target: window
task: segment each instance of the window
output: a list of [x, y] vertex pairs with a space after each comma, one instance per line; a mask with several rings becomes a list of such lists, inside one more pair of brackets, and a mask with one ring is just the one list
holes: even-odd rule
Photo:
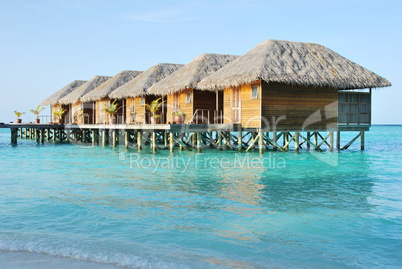
[[141, 97], [140, 100], [140, 106], [144, 106], [145, 104], [145, 97]]
[[187, 104], [191, 103], [191, 94], [189, 91], [186, 95], [186, 102]]
[[251, 98], [252, 99], [258, 99], [258, 92], [259, 86], [257, 85], [252, 85]]

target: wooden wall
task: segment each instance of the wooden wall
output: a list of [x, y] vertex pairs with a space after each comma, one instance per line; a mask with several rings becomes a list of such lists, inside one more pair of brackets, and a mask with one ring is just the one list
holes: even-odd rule
[[145, 106], [140, 104], [141, 100], [141, 97], [136, 97], [134, 98], [126, 98], [126, 123], [138, 123], [140, 122], [145, 124], [146, 118], [144, 114], [146, 111]]
[[277, 129], [288, 130], [296, 130], [305, 127], [311, 130], [326, 128], [330, 125], [333, 127], [337, 125], [338, 105], [338, 90], [331, 88], [304, 87], [273, 83], [269, 84], [262, 82], [262, 116], [268, 120], [270, 126], [262, 126], [265, 127], [273, 127], [273, 116], [276, 120], [280, 117], [284, 117], [277, 124]]
[[104, 98], [104, 99], [96, 101], [96, 117], [95, 122], [101, 124], [107, 123], [108, 122], [108, 118], [106, 112], [105, 114], [104, 109], [106, 105], [109, 100], [108, 98]]
[[[225, 118], [224, 123], [241, 123], [244, 128], [257, 128], [261, 127], [261, 85], [260, 81], [252, 82], [254, 83], [239, 86], [238, 88], [240, 91], [240, 122], [236, 122], [235, 118], [233, 116], [233, 103], [234, 101], [233, 92], [236, 88], [228, 88], [224, 90], [224, 99], [223, 103], [224, 109], [224, 116]], [[251, 97], [252, 85], [259, 85], [258, 95], [258, 99], [252, 99]]]
[[[177, 110], [183, 111], [185, 114], [185, 122], [186, 122], [191, 119], [192, 115], [193, 115], [194, 95], [194, 90], [192, 89], [186, 89], [174, 94], [171, 94], [170, 94], [166, 96], [166, 122], [168, 122], [172, 123], [173, 121], [173, 113]], [[186, 103], [187, 92], [191, 94], [191, 103]], [[175, 97], [175, 94], [178, 95], [178, 101], [177, 108], [174, 101]]]

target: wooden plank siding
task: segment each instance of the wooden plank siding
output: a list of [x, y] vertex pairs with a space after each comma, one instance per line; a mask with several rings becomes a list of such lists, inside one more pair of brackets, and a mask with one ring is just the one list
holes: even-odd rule
[[[167, 107], [166, 111], [167, 115], [166, 122], [169, 123], [173, 123], [173, 113], [177, 111], [183, 111], [185, 114], [185, 122], [186, 122], [191, 119], [194, 109], [193, 104], [194, 106], [194, 90], [192, 89], [186, 89], [179, 92], [172, 94], [167, 95]], [[190, 103], [186, 103], [187, 94], [188, 92], [191, 96], [191, 101]]]
[[[337, 125], [338, 107], [338, 90], [333, 88], [322, 88], [295, 86], [276, 83], [272, 83], [268, 84], [264, 82], [262, 84], [262, 116], [268, 120], [270, 126], [261, 126], [265, 128], [273, 126], [273, 122], [281, 117], [285, 117], [279, 121], [276, 127], [279, 130], [296, 130], [301, 129], [307, 123], [309, 130], [320, 129]], [[315, 117], [310, 116], [315, 115]]]
[[[223, 103], [224, 111], [224, 123], [241, 123], [244, 128], [260, 128], [261, 126], [262, 106], [261, 108], [262, 100], [261, 81], [252, 82], [254, 83], [239, 86], [238, 88], [226, 88], [224, 91], [224, 99]], [[233, 116], [233, 90], [240, 89], [240, 122], [236, 122]], [[257, 85], [259, 87], [258, 94], [258, 98], [252, 100], [251, 94], [253, 85]]]

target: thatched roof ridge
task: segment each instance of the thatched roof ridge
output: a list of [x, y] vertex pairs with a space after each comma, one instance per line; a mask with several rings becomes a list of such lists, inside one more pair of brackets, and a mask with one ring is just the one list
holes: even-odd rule
[[335, 52], [321, 45], [309, 43], [274, 40], [266, 40], [245, 54], [203, 80], [197, 85], [197, 89], [212, 90], [238, 86], [242, 84], [247, 84], [260, 79], [268, 82], [276, 82], [294, 85], [324, 87], [330, 87], [340, 89], [351, 89], [374, 88], [391, 86], [390, 82], [384, 78], [343, 57]]
[[202, 79], [215, 72], [235, 59], [240, 56], [217, 54], [207, 53], [200, 55], [180, 69], [152, 86], [147, 92], [149, 94], [164, 95], [182, 90], [188, 88], [195, 88], [196, 86]]
[[100, 85], [111, 78], [110, 76], [96, 76], [91, 79], [85, 83], [78, 87], [73, 91], [59, 100], [60, 105], [61, 104], [73, 104], [79, 101], [82, 96], [96, 88], [96, 87]]
[[85, 83], [87, 81], [79, 80], [74, 80], [58, 91], [54, 93], [43, 101], [42, 101], [40, 105], [45, 106], [50, 105], [54, 105], [58, 103], [59, 99], [60, 99], [68, 94], [78, 87]]
[[129, 82], [112, 92], [109, 96], [116, 99], [135, 97], [145, 95], [147, 90], [154, 84], [168, 76], [179, 69], [184, 66], [181, 64], [174, 64], [160, 63], [153, 66]]
[[142, 71], [122, 71], [110, 79], [98, 86], [94, 89], [81, 97], [80, 100], [83, 102], [88, 102], [100, 100], [103, 98], [108, 97], [113, 91], [127, 83], [142, 73]]

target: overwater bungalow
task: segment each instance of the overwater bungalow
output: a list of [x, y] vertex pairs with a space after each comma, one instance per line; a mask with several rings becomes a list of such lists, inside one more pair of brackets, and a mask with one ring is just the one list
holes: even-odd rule
[[94, 77], [75, 89], [71, 92], [65, 96], [59, 99], [58, 103], [64, 106], [68, 106], [68, 113], [66, 119], [68, 119], [65, 123], [90, 124], [95, 124], [95, 108], [93, 103], [88, 104], [81, 102], [80, 98], [97, 87], [111, 78], [113, 77], [108, 76], [96, 76]]
[[150, 87], [147, 92], [148, 95], [152, 95], [165, 96], [167, 103], [167, 122], [174, 123], [183, 123], [183, 120], [186, 116], [185, 122], [198, 123], [220, 123], [219, 119], [223, 112], [223, 92], [218, 91], [214, 92], [204, 91], [197, 90], [197, 83], [206, 77], [229, 63], [239, 56], [206, 53], [199, 56], [172, 74]]
[[217, 90], [223, 91], [224, 107], [224, 123], [241, 123], [243, 128], [257, 128], [295, 131], [296, 130], [326, 130], [330, 127], [335, 128], [339, 125], [371, 125], [371, 89], [375, 88], [391, 86], [390, 82], [383, 78], [321, 45], [309, 43], [274, 40], [268, 40], [259, 44], [251, 50], [201, 81], [197, 86], [200, 90], [208, 90], [213, 92]]
[[[108, 115], [104, 112], [104, 108], [112, 102], [116, 102], [116, 103], [119, 108], [116, 115], [116, 122], [121, 124], [126, 123], [125, 117], [126, 109], [125, 99], [116, 99], [112, 100], [108, 97], [113, 91], [127, 83], [142, 73], [142, 71], [122, 71], [110, 79], [105, 82], [101, 84], [91, 91], [81, 97], [80, 100], [84, 105], [84, 109], [86, 108], [93, 109], [91, 114], [93, 118], [89, 121], [91, 122], [100, 124], [101, 123], [109, 123]], [[85, 111], [84, 113], [89, 113]]]
[[[73, 91], [80, 86], [86, 82], [87, 81], [79, 80], [74, 80], [64, 87], [47, 98], [40, 104], [43, 106], [50, 106], [50, 110], [51, 116], [54, 111], [60, 110], [58, 109], [63, 108], [66, 112], [62, 119], [62, 122], [70, 122], [69, 117], [68, 119], [69, 111], [69, 106], [67, 105], [63, 105], [59, 104], [59, 100]], [[54, 116], [51, 120], [51, 121], [56, 122], [56, 118]]]
[[[147, 70], [137, 76], [137, 77], [110, 93], [109, 97], [115, 99], [125, 100], [126, 107], [125, 111], [126, 115], [126, 123], [150, 123], [150, 115], [147, 111], [145, 105], [150, 103], [159, 97], [155, 95], [147, 94], [147, 90], [153, 85], [184, 66], [180, 64], [174, 64], [160, 63], [151, 67]], [[160, 112], [161, 119], [160, 123], [166, 123], [166, 109], [164, 105], [163, 108]]]
[[[287, 151], [292, 143], [296, 152], [305, 144], [308, 151], [311, 147], [319, 151], [327, 145], [331, 151], [336, 147], [339, 151], [346, 149], [360, 137], [361, 149], [364, 150], [364, 132], [370, 130], [372, 88], [392, 86], [389, 81], [321, 45], [309, 43], [274, 40], [266, 40], [240, 57], [228, 55], [203, 54], [186, 65], [166, 64], [158, 64], [118, 87], [119, 79], [96, 89], [100, 85], [111, 78], [95, 76], [89, 82], [69, 85], [45, 100], [42, 104], [51, 104], [53, 110], [62, 106], [69, 108], [64, 124], [77, 122], [79, 125], [52, 126], [53, 132], [46, 126], [26, 126], [25, 137], [32, 137], [32, 129], [37, 140], [44, 141], [45, 137], [62, 140], [69, 138], [79, 142], [106, 145], [108, 140], [114, 147], [118, 141], [126, 146], [134, 145], [140, 149], [148, 143], [155, 152], [158, 143], [172, 151], [175, 146], [182, 148], [195, 147], [200, 150], [202, 146], [235, 149], [241, 151], [244, 147], [248, 151], [258, 145], [260, 153], [267, 149]], [[101, 116], [95, 116], [95, 110], [101, 111], [105, 101], [117, 99], [123, 108], [120, 122], [125, 124], [94, 126], [93, 123], [105, 123]], [[164, 105], [158, 114], [162, 118], [159, 125], [151, 124], [150, 115], [145, 106], [160, 97]], [[357, 136], [341, 148], [340, 131], [349, 131], [358, 132]], [[172, 117], [177, 113], [187, 114], [184, 124]], [[12, 143], [16, 143], [18, 135], [17, 127], [12, 126]], [[100, 101], [98, 108], [93, 104], [96, 100]], [[334, 133], [338, 134], [334, 143]], [[284, 144], [279, 143], [280, 138]]]

